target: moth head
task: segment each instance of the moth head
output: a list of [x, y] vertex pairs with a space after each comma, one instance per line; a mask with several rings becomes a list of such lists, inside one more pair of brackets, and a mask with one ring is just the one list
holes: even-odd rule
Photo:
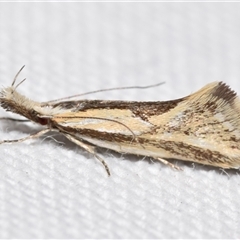
[[40, 104], [38, 103], [33, 101], [22, 95], [16, 91], [17, 87], [25, 81], [26, 79], [21, 80], [16, 86], [15, 84], [18, 76], [24, 67], [24, 65], [18, 72], [14, 78], [14, 79], [11, 86], [6, 88], [3, 88], [0, 93], [0, 106], [6, 110], [7, 111], [11, 111], [11, 112], [19, 114], [28, 118], [36, 122], [35, 118], [37, 118], [37, 112], [34, 111], [34, 106], [36, 106]]
[[0, 104], [5, 110], [10, 111], [11, 111], [12, 107], [11, 106], [15, 103], [18, 98], [18, 94], [19, 95], [16, 91], [16, 88], [26, 80], [27, 79], [24, 79], [15, 86], [16, 81], [18, 76], [22, 70], [25, 66], [23, 66], [18, 72], [15, 76], [12, 83], [10, 87], [4, 88], [1, 90], [0, 95]]

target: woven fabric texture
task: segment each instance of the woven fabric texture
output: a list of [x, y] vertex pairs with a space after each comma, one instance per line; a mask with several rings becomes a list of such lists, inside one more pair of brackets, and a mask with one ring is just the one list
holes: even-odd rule
[[[26, 77], [26, 81], [18, 87], [18, 91], [36, 101], [46, 101], [94, 90], [112, 87], [138, 86], [166, 82], [161, 86], [144, 90], [136, 89], [104, 92], [83, 97], [90, 99], [153, 100], [160, 101], [178, 98], [190, 94], [212, 81], [224, 81], [240, 94], [240, 3], [80, 3], [75, 2], [53, 3], [6, 3], [0, 2], [0, 64], [1, 86], [10, 86], [14, 76], [23, 64], [27, 65], [19, 77], [18, 82]], [[92, 156], [60, 135], [53, 133], [37, 139], [20, 143], [0, 145], [0, 238], [240, 238], [240, 180], [239, 171], [222, 171], [221, 169], [174, 161], [184, 171], [176, 171], [160, 163], [147, 158], [119, 154], [102, 149], [98, 150], [109, 166], [112, 176], [108, 177], [102, 165]], [[0, 139], [17, 139], [38, 131], [42, 127], [29, 123], [20, 123], [0, 120]], [[1, 109], [0, 116], [14, 116]]]

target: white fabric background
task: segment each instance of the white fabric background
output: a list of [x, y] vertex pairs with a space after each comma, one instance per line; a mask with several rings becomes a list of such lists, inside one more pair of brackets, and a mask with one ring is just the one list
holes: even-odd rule
[[[211, 81], [222, 80], [228, 84], [240, 94], [240, 3], [0, 3], [0, 65], [1, 85], [9, 87], [14, 76], [22, 65], [27, 64], [19, 79], [28, 78], [17, 90], [36, 101], [45, 101], [101, 88], [152, 84], [163, 81], [167, 82], [160, 87], [144, 90], [117, 91], [92, 95], [88, 98], [136, 100], [165, 100], [177, 98], [190, 94]], [[240, 177], [238, 171], [228, 171], [224, 173], [219, 169], [175, 161], [177, 165], [183, 168], [183, 172], [175, 171], [160, 163], [134, 156], [123, 156], [102, 150], [100, 152], [110, 168], [112, 176], [108, 178], [101, 164], [84, 151], [61, 136], [54, 135], [57, 142], [50, 138], [42, 138], [26, 142], [0, 146], [0, 238], [240, 238]], [[0, 121], [0, 139], [16, 139], [34, 132], [39, 129], [38, 125]], [[0, 116], [11, 116], [1, 109]]]

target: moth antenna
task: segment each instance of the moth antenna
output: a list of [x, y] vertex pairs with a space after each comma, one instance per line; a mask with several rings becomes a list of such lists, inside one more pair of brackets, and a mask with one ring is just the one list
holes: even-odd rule
[[[15, 83], [17, 78], [25, 66], [24, 64], [19, 71], [17, 73], [14, 78], [14, 79], [12, 83], [12, 87], [13, 87]], [[22, 80], [21, 84], [23, 82]], [[16, 85], [19, 86], [19, 85], [20, 84]], [[16, 89], [16, 88], [15, 87], [15, 89]]]
[[[135, 133], [126, 125], [127, 124], [122, 123], [119, 121], [112, 119], [97, 117], [83, 117], [85, 116], [81, 117], [79, 116], [78, 118], [85, 118], [92, 119], [103, 120], [107, 121], [114, 122], [123, 126], [132, 134], [135, 139], [136, 137]], [[76, 118], [77, 117], [72, 116], [74, 117], [69, 117], [65, 116], [67, 117], [62, 116], [61, 118], [63, 119], [67, 118], [66, 119]], [[43, 115], [42, 117], [44, 117]]]
[[15, 90], [16, 90], [18, 86], [22, 84], [26, 79], [27, 78], [24, 79], [20, 82], [19, 82], [15, 88]]
[[[145, 147], [140, 143], [138, 141], [138, 139], [136, 135], [131, 129], [131, 128], [126, 125], [127, 124], [122, 123], [119, 121], [112, 119], [97, 117], [80, 117], [78, 118], [83, 118], [94, 119], [103, 120], [117, 123], [118, 124], [123, 126], [132, 134], [133, 138], [134, 139], [142, 146], [143, 149]], [[72, 118], [76, 118], [74, 117], [60, 117], [63, 118], [69, 119]]]
[[80, 94], [78, 94], [67, 97], [57, 99], [46, 102], [44, 103], [46, 104], [53, 103], [59, 101], [67, 100], [73, 98], [87, 95], [101, 92], [104, 92], [118, 90], [137, 89], [145, 89], [159, 86], [165, 83], [166, 82], [162, 82], [155, 84], [151, 85], [141, 86], [137, 86], [121, 87], [109, 88], [103, 89], [92, 91], [87, 92]]
[[110, 91], [119, 90], [137, 89], [145, 89], [159, 86], [163, 84], [164, 84], [164, 82], [160, 82], [160, 83], [150, 85], [142, 86], [137, 86], [121, 87], [117, 87], [104, 89], [94, 90], [96, 91], [91, 91], [84, 93], [71, 96], [68, 98], [71, 98], [79, 96], [83, 96], [95, 93]]

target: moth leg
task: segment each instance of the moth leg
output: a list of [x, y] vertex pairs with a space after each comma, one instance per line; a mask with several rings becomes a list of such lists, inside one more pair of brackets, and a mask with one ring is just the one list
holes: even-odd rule
[[182, 172], [182, 168], [179, 167], [171, 163], [166, 160], [159, 157], [155, 158], [153, 158], [161, 162], [166, 165], [167, 165], [172, 168], [177, 170], [181, 170]]
[[48, 129], [45, 129], [43, 130], [42, 130], [36, 133], [23, 138], [10, 140], [4, 140], [0, 141], [0, 144], [7, 143], [19, 142], [23, 142], [23, 141], [35, 138], [37, 138], [46, 133], [52, 130]]
[[96, 159], [100, 161], [104, 167], [109, 177], [111, 175], [110, 172], [109, 168], [106, 163], [101, 157], [96, 154], [95, 147], [88, 144], [84, 143], [81, 141], [75, 138], [68, 134], [64, 133], [65, 136], [71, 141], [85, 150], [89, 153], [93, 155]]
[[18, 119], [6, 117], [1, 117], [0, 120], [6, 120], [13, 121], [24, 122], [28, 122], [31, 120], [25, 119]]

